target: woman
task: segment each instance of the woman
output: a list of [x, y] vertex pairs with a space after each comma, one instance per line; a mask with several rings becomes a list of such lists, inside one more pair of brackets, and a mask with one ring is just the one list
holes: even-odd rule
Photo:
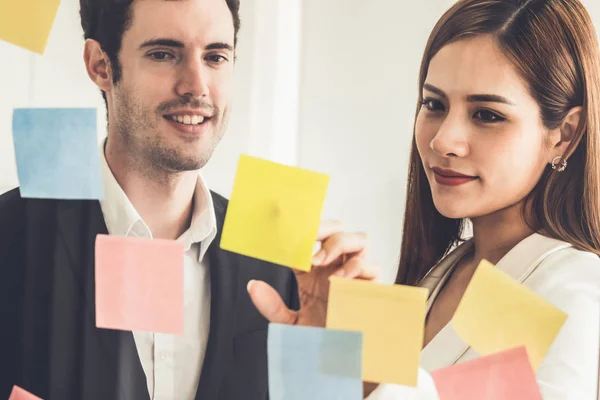
[[[401, 257], [396, 283], [429, 287], [430, 293], [421, 364], [428, 372], [479, 356], [460, 340], [449, 323], [479, 262], [485, 258], [568, 314], [568, 318], [536, 374], [544, 399], [594, 399], [597, 390], [600, 337], [600, 165], [600, 59], [596, 35], [589, 16], [579, 0], [460, 0], [437, 22], [426, 47], [419, 78], [419, 96], [409, 174]], [[266, 317], [277, 312], [285, 317], [270, 319], [297, 323], [299, 315], [287, 314], [260, 296], [258, 285], [249, 292]], [[403, 388], [380, 384], [369, 396], [370, 400], [402, 398]], [[468, 241], [461, 239], [468, 220], [472, 221], [473, 237]], [[305, 308], [304, 321], [313, 322], [320, 318], [307, 318]], [[366, 396], [375, 387], [367, 387]]]
[[[600, 336], [600, 146], [600, 60], [596, 34], [589, 16], [579, 0], [463, 0], [455, 4], [436, 25], [427, 44], [421, 68], [419, 99], [411, 157], [401, 257], [396, 283], [425, 286], [430, 289], [424, 347], [421, 360], [423, 368], [430, 371], [477, 357], [476, 353], [460, 340], [449, 323], [479, 262], [485, 258], [567, 313], [569, 317], [537, 372], [537, 379], [544, 399], [594, 399], [597, 391]], [[460, 240], [467, 220], [472, 221], [473, 237], [467, 241]]]

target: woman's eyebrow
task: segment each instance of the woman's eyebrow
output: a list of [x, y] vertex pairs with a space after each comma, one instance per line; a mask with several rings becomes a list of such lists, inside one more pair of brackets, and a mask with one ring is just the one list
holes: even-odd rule
[[[466, 97], [468, 102], [494, 102], [512, 105], [516, 104], [505, 97], [497, 95], [491, 94], [473, 94]], [[423, 86], [424, 89], [436, 94], [445, 99], [447, 99], [447, 96], [444, 91], [430, 84], [426, 83]]]
[[440, 89], [430, 84], [426, 83], [423, 86], [424, 89], [434, 93], [445, 99], [447, 99], [447, 95]]
[[511, 105], [515, 105], [513, 102], [506, 98], [502, 96], [490, 94], [477, 94], [475, 95], [471, 95], [467, 96], [467, 101], [472, 102], [494, 102], [506, 104]]

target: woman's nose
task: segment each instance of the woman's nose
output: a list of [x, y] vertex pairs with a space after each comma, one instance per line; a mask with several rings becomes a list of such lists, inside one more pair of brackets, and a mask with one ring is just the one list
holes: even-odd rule
[[455, 117], [448, 116], [440, 126], [438, 131], [431, 141], [430, 143], [430, 147], [434, 152], [443, 157], [463, 157], [467, 155], [469, 150], [466, 133], [467, 131], [467, 127]]

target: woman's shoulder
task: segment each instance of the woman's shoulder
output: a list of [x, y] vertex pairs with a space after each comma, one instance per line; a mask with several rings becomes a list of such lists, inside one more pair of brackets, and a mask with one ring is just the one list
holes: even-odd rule
[[568, 316], [538, 370], [536, 376], [544, 398], [566, 397], [568, 392], [568, 398], [587, 398], [591, 393], [595, 393], [598, 376], [598, 339], [600, 335], [600, 259], [595, 253], [579, 250], [571, 245], [563, 246], [554, 239], [547, 240], [556, 242], [556, 250], [542, 260], [524, 284]]
[[[600, 257], [591, 252], [580, 250], [571, 245], [560, 248], [542, 260], [527, 282], [527, 286], [533, 287], [537, 291], [556, 290], [560, 288], [563, 291], [575, 291], [579, 293], [590, 292], [600, 297]], [[548, 238], [548, 240], [556, 240]]]

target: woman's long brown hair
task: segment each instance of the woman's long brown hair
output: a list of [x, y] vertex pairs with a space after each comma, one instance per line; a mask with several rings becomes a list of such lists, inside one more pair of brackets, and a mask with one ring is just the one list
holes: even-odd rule
[[[421, 106], [423, 87], [431, 60], [446, 44], [480, 35], [491, 35], [508, 58], [512, 61], [540, 107], [542, 121], [547, 129], [558, 129], [572, 107], [582, 106], [583, 110], [579, 127], [565, 155], [568, 159], [568, 168], [563, 172], [557, 173], [548, 166], [536, 186], [526, 199], [531, 212], [523, 216], [533, 230], [546, 236], [569, 242], [579, 249], [600, 254], [600, 58], [596, 33], [589, 15], [579, 0], [460, 0], [442, 16], [434, 28], [427, 43], [420, 70], [417, 115]], [[461, 240], [465, 220], [446, 218], [437, 211], [416, 145], [413, 131], [413, 139], [410, 160], [401, 254], [396, 283], [415, 284]]]

